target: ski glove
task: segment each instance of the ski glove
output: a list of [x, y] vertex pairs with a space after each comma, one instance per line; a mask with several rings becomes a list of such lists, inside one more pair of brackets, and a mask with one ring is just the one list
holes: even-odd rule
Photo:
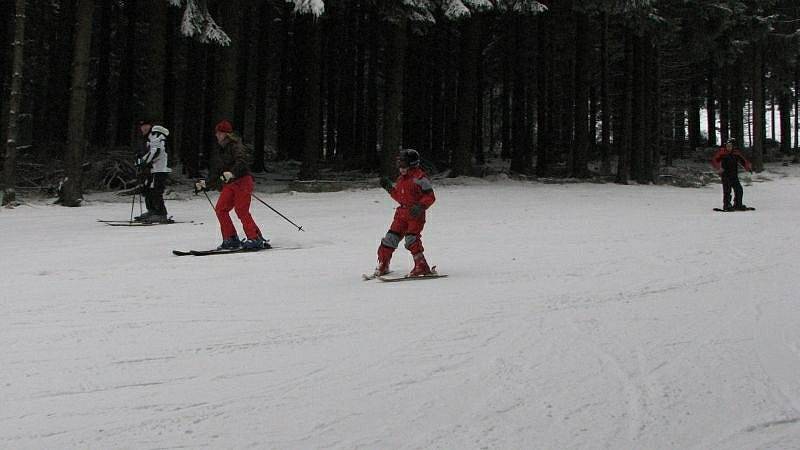
[[394, 187], [392, 182], [390, 178], [384, 176], [380, 179], [380, 183], [381, 187], [385, 189], [387, 192], [391, 193]]
[[195, 183], [195, 194], [199, 193], [200, 192], [204, 192], [208, 191], [205, 180], [201, 179]]
[[234, 174], [232, 172], [228, 171], [224, 171], [222, 174], [221, 179], [224, 183], [228, 183], [229, 182], [234, 178]]
[[420, 216], [424, 211], [424, 207], [420, 204], [416, 203], [410, 207], [410, 213], [412, 217], [416, 218]]

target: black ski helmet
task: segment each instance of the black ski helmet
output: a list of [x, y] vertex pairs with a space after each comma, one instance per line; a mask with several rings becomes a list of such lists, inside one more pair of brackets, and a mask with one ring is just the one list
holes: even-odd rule
[[420, 162], [420, 155], [416, 150], [412, 149], [403, 149], [398, 153], [397, 159], [399, 167], [415, 167], [419, 166]]

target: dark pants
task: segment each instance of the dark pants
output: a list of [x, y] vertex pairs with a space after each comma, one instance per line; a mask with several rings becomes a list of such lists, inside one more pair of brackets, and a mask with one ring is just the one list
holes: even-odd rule
[[734, 193], [734, 207], [741, 207], [743, 204], [743, 189], [737, 175], [730, 176], [722, 175], [723, 193], [723, 207], [731, 207], [731, 189]]
[[144, 197], [147, 210], [156, 215], [160, 215], [167, 216], [167, 210], [164, 203], [163, 194], [165, 190], [168, 173], [153, 173], [148, 178], [145, 184], [142, 192]]

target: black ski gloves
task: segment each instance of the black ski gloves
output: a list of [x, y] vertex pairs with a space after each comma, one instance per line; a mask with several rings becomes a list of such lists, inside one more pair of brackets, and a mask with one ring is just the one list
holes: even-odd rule
[[416, 203], [410, 207], [410, 213], [412, 217], [416, 218], [420, 216], [424, 211], [425, 210], [423, 206], [419, 203]]
[[381, 187], [385, 189], [387, 192], [391, 193], [394, 187], [392, 182], [390, 178], [384, 176], [380, 179], [380, 183]]

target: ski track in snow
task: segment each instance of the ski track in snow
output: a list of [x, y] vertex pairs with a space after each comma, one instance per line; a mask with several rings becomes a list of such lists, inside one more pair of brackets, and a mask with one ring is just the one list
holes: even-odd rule
[[[423, 238], [428, 259], [450, 277], [418, 283], [363, 282], [359, 275], [374, 266], [376, 248], [391, 219], [393, 204], [380, 189], [320, 194], [270, 194], [268, 202], [303, 225], [307, 233], [298, 233], [265, 208], [253, 204], [253, 215], [275, 244], [300, 249], [203, 258], [171, 256], [171, 249], [212, 247], [219, 235], [205, 199], [167, 202], [174, 217], [203, 223], [144, 228], [106, 227], [96, 218], [128, 217], [129, 203], [89, 202], [83, 208], [62, 208], [39, 203], [0, 212], [3, 236], [0, 289], [0, 448], [661, 448], [800, 448], [800, 315], [796, 229], [800, 214], [793, 206], [800, 191], [800, 168], [775, 167], [781, 176], [745, 187], [745, 200], [758, 211], [718, 215], [709, 210], [719, 203], [720, 186], [688, 190], [669, 187], [474, 181], [437, 187], [437, 204], [431, 209]], [[393, 270], [403, 274], [412, 264], [402, 245], [393, 259]]]

